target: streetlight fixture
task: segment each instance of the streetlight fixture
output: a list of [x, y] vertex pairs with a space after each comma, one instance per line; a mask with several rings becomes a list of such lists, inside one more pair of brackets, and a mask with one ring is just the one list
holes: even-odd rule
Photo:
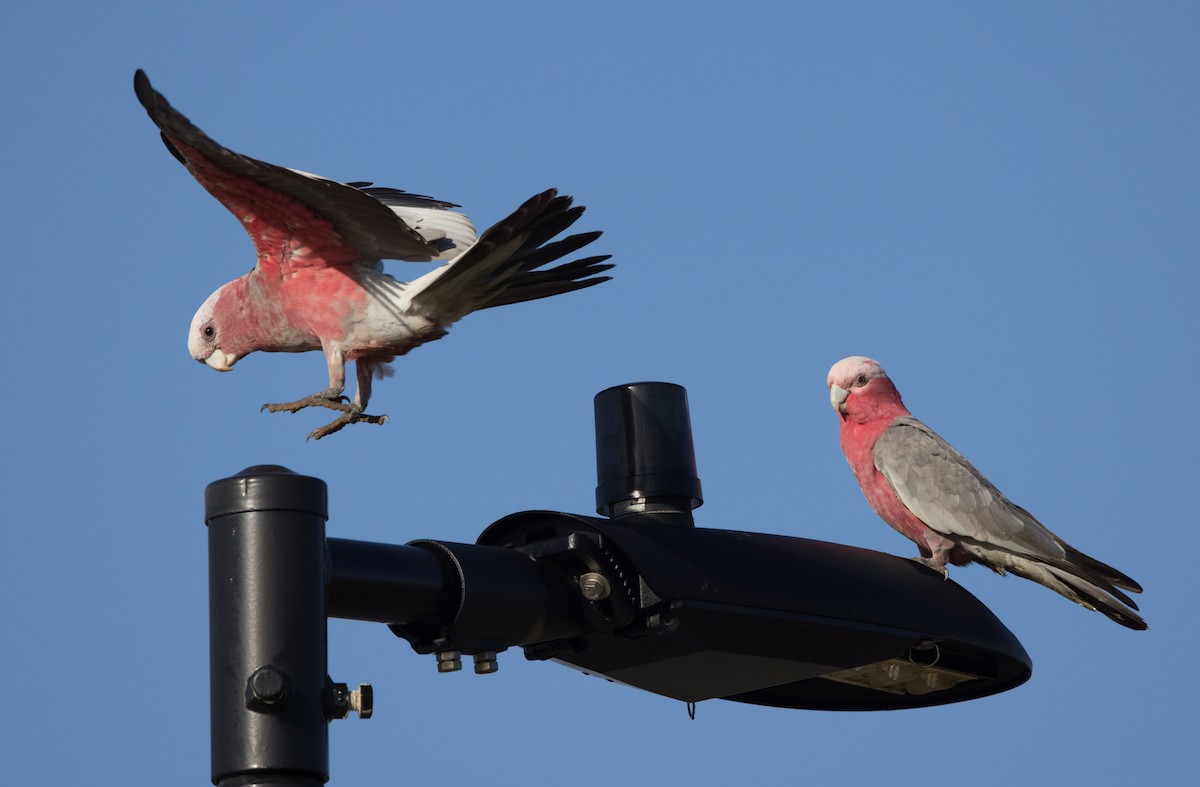
[[597, 510], [603, 518], [542, 510], [508, 515], [487, 528], [474, 545], [428, 540], [396, 545], [326, 538], [327, 492], [324, 482], [275, 466], [256, 466], [207, 486], [213, 784], [322, 785], [328, 778], [328, 721], [356, 712], [365, 719], [371, 714], [372, 688], [333, 682], [327, 675], [326, 618], [337, 617], [386, 623], [419, 653], [434, 654], [439, 672], [456, 671], [468, 655], [480, 675], [496, 672], [499, 652], [519, 645], [529, 659], [554, 661], [688, 703], [715, 698], [780, 707], [833, 710], [879, 710], [921, 707], [987, 696], [1019, 685], [1031, 675], [1029, 655], [988, 609], [958, 585], [909, 560], [840, 545], [750, 531], [697, 528], [691, 511], [702, 503], [684, 388], [666, 383], [638, 383], [609, 388], [596, 396]]

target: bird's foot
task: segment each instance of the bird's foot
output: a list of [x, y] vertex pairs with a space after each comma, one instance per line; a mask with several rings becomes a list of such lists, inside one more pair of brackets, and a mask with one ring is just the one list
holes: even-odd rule
[[293, 402], [285, 403], [268, 403], [261, 406], [260, 411], [277, 412], [297, 412], [302, 409], [314, 406], [318, 406], [341, 411], [348, 414], [354, 411], [355, 407], [345, 396], [318, 393]]
[[384, 415], [377, 416], [361, 413], [356, 405], [349, 405], [350, 409], [334, 421], [313, 431], [307, 438], [317, 440], [334, 433], [351, 424], [360, 422], [381, 425], [388, 421], [388, 416]]
[[387, 422], [388, 415], [371, 415], [363, 413], [360, 406], [343, 396], [322, 392], [293, 402], [264, 404], [260, 410], [273, 413], [280, 412], [296, 412], [309, 407], [317, 406], [339, 411], [343, 414], [334, 421], [313, 431], [307, 439], [320, 439], [336, 432], [348, 425], [360, 422], [381, 425]]
[[940, 563], [934, 559], [921, 557], [912, 558], [913, 561], [921, 564], [937, 572], [942, 576], [944, 580], [948, 580], [948, 570], [944, 563]]

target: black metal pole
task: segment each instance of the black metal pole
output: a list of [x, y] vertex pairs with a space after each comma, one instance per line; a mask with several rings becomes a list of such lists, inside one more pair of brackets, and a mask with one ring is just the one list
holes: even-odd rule
[[211, 724], [212, 782], [220, 787], [251, 785], [321, 786], [328, 780], [327, 659], [324, 599], [326, 484], [318, 479], [299, 475], [279, 466], [257, 466], [208, 485], [205, 496], [209, 547]]

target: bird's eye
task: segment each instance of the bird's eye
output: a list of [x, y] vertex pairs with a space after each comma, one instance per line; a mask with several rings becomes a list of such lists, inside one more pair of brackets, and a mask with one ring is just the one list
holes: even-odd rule
[[203, 326], [202, 332], [206, 339], [212, 339], [215, 335], [215, 331], [214, 327], [210, 324]]
[[855, 379], [853, 385], [858, 388], [867, 384], [868, 380], [867, 376], [864, 374], [859, 374]]

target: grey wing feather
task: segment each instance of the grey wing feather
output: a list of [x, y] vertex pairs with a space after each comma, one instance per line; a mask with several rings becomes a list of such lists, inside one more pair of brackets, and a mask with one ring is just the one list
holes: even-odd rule
[[459, 207], [455, 204], [390, 188], [351, 183], [354, 187], [374, 198], [387, 207], [426, 241], [439, 250], [436, 260], [449, 260], [461, 254], [478, 240], [476, 230], [468, 217], [462, 213], [447, 209]]
[[935, 531], [1018, 553], [1058, 562], [1067, 557], [1064, 545], [1058, 538], [1023, 509], [1011, 502], [947, 442], [914, 417], [904, 416], [896, 420], [877, 441], [874, 450], [875, 465], [907, 508]]
[[904, 505], [933, 530], [951, 537], [978, 562], [1002, 574], [1007, 571], [1031, 579], [1088, 608], [1098, 610], [1121, 625], [1138, 630], [1147, 628], [1134, 603], [1122, 589], [1140, 594], [1142, 586], [1119, 571], [1070, 547], [1022, 508], [1012, 503], [956, 450], [917, 419], [907, 416], [895, 420], [877, 441], [874, 450], [875, 465]]

